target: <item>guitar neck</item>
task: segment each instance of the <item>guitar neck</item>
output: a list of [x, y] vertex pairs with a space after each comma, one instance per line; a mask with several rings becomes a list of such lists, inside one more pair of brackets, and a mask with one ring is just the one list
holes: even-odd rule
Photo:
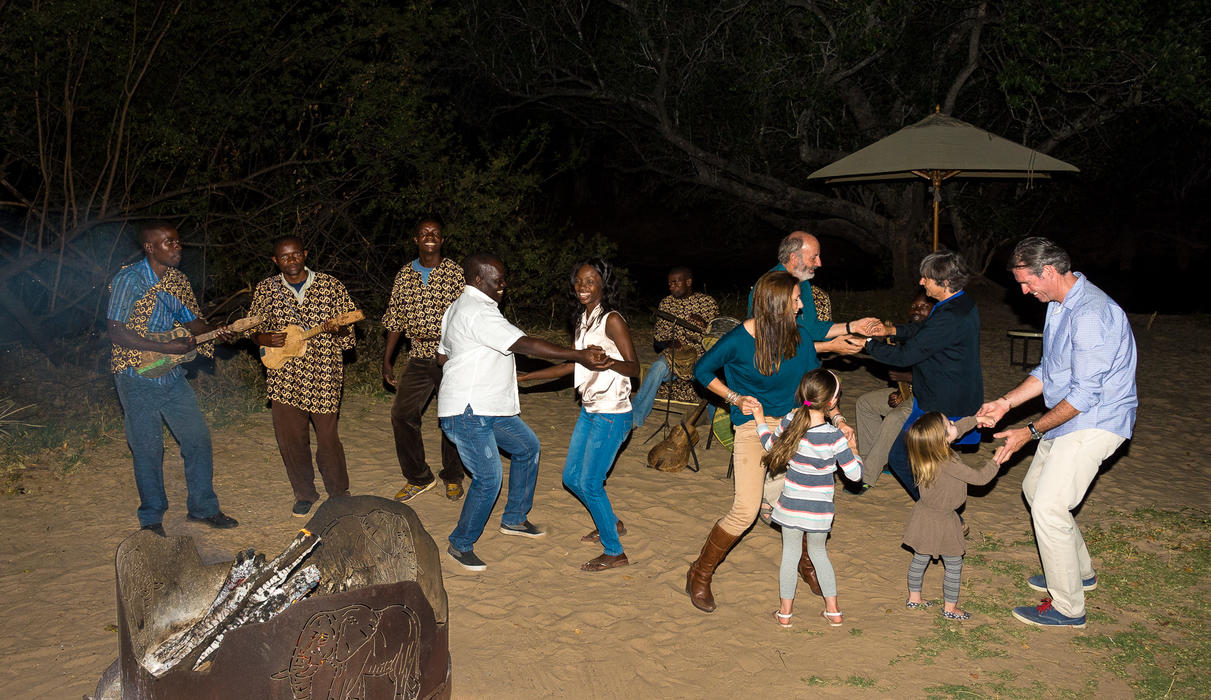
[[[359, 310], [346, 312], [334, 318], [328, 320], [337, 322], [338, 325], [343, 326], [351, 324], [364, 318], [363, 313]], [[323, 323], [301, 333], [300, 339], [307, 340], [324, 331]]]
[[[262, 319], [260, 316], [250, 316], [238, 320], [227, 326], [228, 330], [234, 332], [240, 332], [256, 325], [260, 323]], [[221, 329], [217, 328], [213, 330], [194, 337], [197, 345], [211, 340], [220, 334]]]
[[654, 315], [659, 318], [672, 322], [673, 324], [697, 333], [706, 333], [706, 329], [693, 324], [686, 320], [663, 311], [659, 310], [654, 310]]
[[219, 332], [219, 328], [211, 331], [195, 336], [195, 343], [199, 345], [208, 341], [209, 341], [218, 336]]
[[323, 332], [323, 323], [304, 332], [300, 335], [300, 339], [305, 340], [309, 339], [322, 332]]

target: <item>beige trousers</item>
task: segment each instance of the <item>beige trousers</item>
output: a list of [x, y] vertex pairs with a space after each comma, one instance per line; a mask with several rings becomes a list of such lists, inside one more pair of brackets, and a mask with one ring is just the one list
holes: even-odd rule
[[1040, 442], [1023, 481], [1022, 489], [1030, 508], [1039, 554], [1053, 607], [1065, 616], [1078, 617], [1086, 614], [1082, 579], [1092, 577], [1094, 573], [1088, 550], [1071, 511], [1081, 503], [1102, 462], [1124, 442], [1124, 438], [1101, 429], [1085, 429]]
[[750, 421], [736, 427], [733, 448], [734, 480], [734, 499], [731, 510], [718, 522], [719, 526], [727, 533], [736, 536], [741, 535], [756, 519], [762, 499], [766, 472], [761, 462], [765, 452], [756, 431], [754, 421]]
[[892, 390], [884, 388], [862, 394], [856, 402], [856, 435], [863, 460], [863, 482], [874, 486], [888, 462], [888, 454], [892, 445], [901, 432], [912, 409], [912, 399], [903, 401], [895, 408], [889, 407], [887, 403], [888, 397]]

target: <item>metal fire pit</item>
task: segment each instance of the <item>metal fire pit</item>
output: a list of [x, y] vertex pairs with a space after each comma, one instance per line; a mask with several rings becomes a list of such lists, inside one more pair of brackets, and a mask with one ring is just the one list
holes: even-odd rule
[[140, 663], [152, 648], [201, 619], [216, 596], [230, 568], [230, 564], [203, 565], [190, 537], [163, 538], [141, 530], [120, 543], [115, 557], [119, 626], [119, 657], [99, 681], [97, 698], [149, 699], [228, 698], [302, 699], [449, 698], [451, 689], [447, 623], [448, 606], [441, 575], [439, 551], [411, 507], [372, 495], [329, 499], [316, 512], [305, 528], [320, 536], [320, 544], [303, 563], [316, 565], [322, 575], [317, 590], [266, 622], [248, 624], [227, 632], [213, 655], [194, 670], [200, 647], [158, 678]]

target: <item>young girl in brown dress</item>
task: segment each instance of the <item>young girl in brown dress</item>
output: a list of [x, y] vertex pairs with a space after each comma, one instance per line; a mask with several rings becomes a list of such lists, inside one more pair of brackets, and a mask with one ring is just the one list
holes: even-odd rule
[[922, 599], [923, 576], [931, 558], [940, 557], [945, 568], [943, 584], [944, 604], [942, 615], [945, 619], [966, 620], [972, 616], [957, 606], [965, 544], [961, 522], [956, 511], [966, 502], [968, 484], [984, 485], [998, 474], [998, 466], [992, 459], [978, 469], [965, 465], [951, 449], [950, 443], [977, 426], [977, 417], [968, 417], [954, 423], [937, 411], [922, 416], [906, 433], [906, 445], [914, 478], [920, 490], [920, 500], [914, 505], [903, 536], [903, 543], [915, 552], [908, 570], [908, 596], [906, 607], [910, 609], [926, 608], [932, 604]]

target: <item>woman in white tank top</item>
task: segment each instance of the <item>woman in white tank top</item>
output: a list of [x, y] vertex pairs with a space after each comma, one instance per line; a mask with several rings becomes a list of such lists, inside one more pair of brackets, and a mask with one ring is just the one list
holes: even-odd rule
[[584, 308], [576, 325], [574, 343], [577, 349], [598, 346], [615, 362], [605, 370], [593, 371], [575, 363], [566, 363], [517, 376], [519, 381], [556, 378], [573, 374], [574, 383], [581, 398], [582, 409], [573, 431], [563, 473], [563, 483], [585, 504], [597, 528], [580, 539], [584, 543], [601, 543], [604, 553], [581, 566], [582, 571], [596, 572], [628, 565], [619, 537], [626, 530], [615, 515], [604, 487], [605, 480], [621, 445], [631, 431], [632, 417], [630, 400], [631, 378], [639, 374], [639, 366], [627, 324], [620, 314], [614, 310], [616, 287], [612, 266], [598, 258], [574, 266], [571, 281], [572, 294]]

